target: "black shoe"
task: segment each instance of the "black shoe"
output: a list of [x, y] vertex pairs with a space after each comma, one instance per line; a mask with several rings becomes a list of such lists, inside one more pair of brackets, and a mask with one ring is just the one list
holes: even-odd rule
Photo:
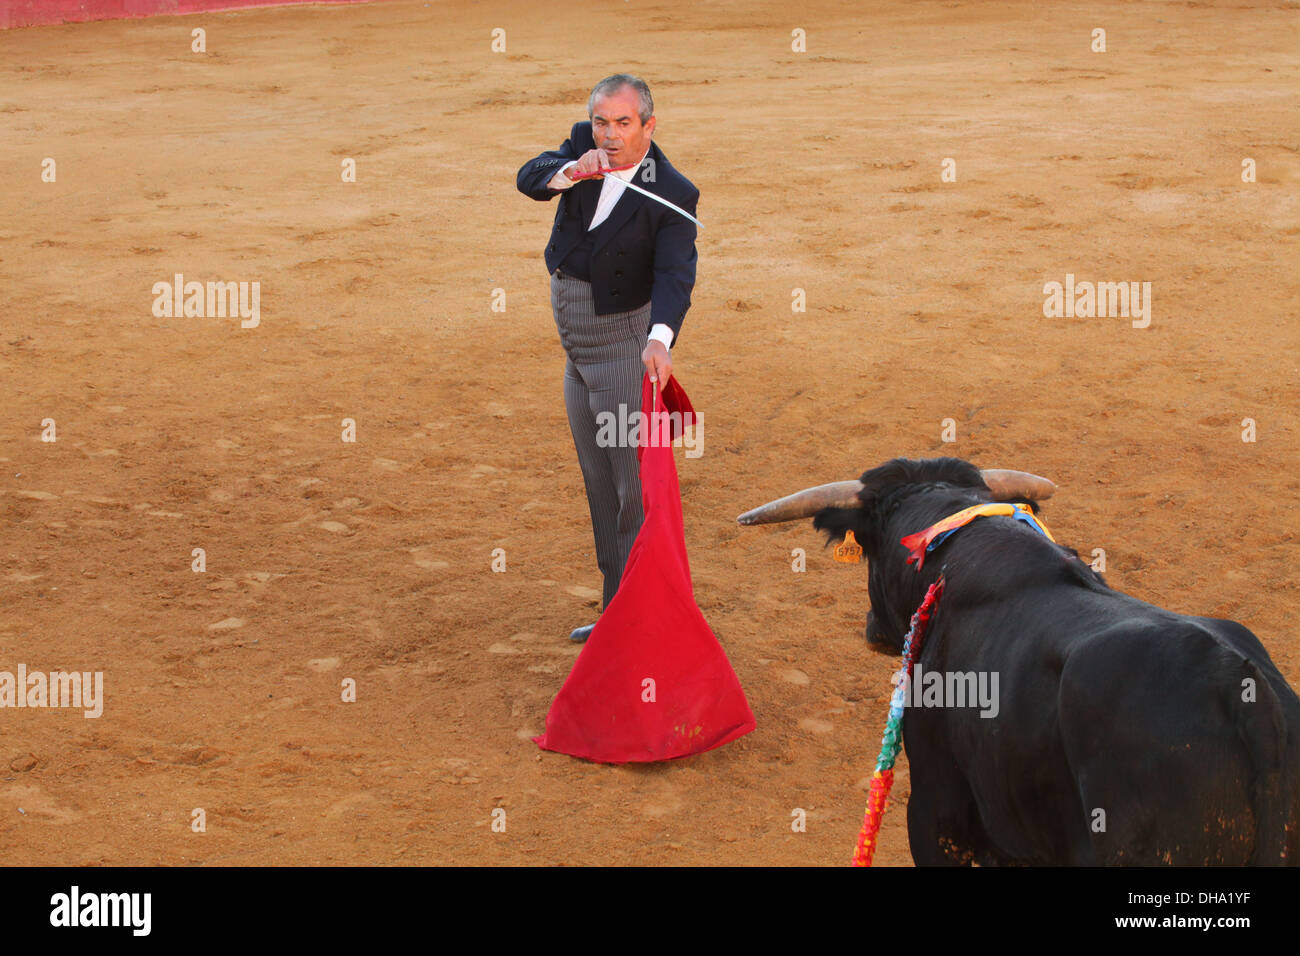
[[596, 624], [592, 624], [586, 626], [580, 627], [572, 631], [570, 635], [570, 640], [576, 643], [585, 643]]

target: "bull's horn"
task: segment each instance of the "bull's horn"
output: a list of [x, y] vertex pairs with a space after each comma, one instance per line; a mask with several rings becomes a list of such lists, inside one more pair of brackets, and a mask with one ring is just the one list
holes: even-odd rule
[[863, 486], [860, 480], [851, 480], [828, 483], [796, 493], [751, 510], [738, 517], [738, 523], [748, 525], [785, 522], [808, 517], [827, 507], [851, 508], [860, 505], [857, 494]]
[[1048, 479], [1025, 472], [1002, 469], [986, 469], [981, 471], [982, 478], [993, 493], [995, 500], [1004, 501], [1019, 498], [1023, 498], [1033, 501], [1044, 500], [1051, 497], [1056, 491], [1056, 485]]
[[[736, 520], [743, 525], [751, 525], [786, 522], [809, 517], [828, 507], [850, 508], [862, 504], [857, 496], [863, 486], [860, 480], [850, 480], [819, 485], [771, 502], [740, 515]], [[1043, 500], [1052, 496], [1057, 487], [1050, 480], [1024, 472], [1002, 469], [987, 469], [980, 472], [996, 500], [1019, 498], [1031, 500]]]

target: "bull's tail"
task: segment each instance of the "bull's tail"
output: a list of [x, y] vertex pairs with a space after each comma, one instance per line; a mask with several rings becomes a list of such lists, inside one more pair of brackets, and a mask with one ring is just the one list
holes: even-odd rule
[[[1295, 866], [1300, 860], [1287, 860], [1288, 824], [1291, 810], [1286, 777], [1287, 730], [1282, 704], [1266, 677], [1252, 661], [1243, 658], [1243, 674], [1254, 682], [1255, 701], [1244, 698], [1234, 709], [1237, 715], [1237, 730], [1246, 746], [1255, 773], [1253, 790], [1256, 827], [1255, 847], [1250, 861], [1251, 865], [1281, 865], [1289, 862]], [[1244, 695], [1244, 687], [1234, 692]]]

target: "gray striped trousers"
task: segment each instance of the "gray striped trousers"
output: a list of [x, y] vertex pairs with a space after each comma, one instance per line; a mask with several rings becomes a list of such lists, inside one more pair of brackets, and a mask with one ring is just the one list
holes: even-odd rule
[[597, 441], [599, 414], [608, 413], [620, 421], [619, 404], [623, 404], [622, 420], [640, 409], [643, 367], [641, 356], [647, 342], [650, 304], [625, 312], [597, 316], [590, 284], [558, 271], [551, 276], [551, 303], [556, 326], [566, 357], [563, 390], [569, 424], [584, 480], [599, 569], [603, 576], [603, 610], [617, 591], [627, 558], [644, 518], [636, 448], [625, 441], [603, 448]]

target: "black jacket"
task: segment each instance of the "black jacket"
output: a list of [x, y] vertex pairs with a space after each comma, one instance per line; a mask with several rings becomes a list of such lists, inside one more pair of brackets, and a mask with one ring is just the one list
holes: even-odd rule
[[[650, 327], [660, 322], [672, 328], [674, 345], [688, 307], [696, 272], [695, 224], [678, 213], [626, 188], [608, 217], [595, 231], [591, 267], [592, 286], [597, 314], [629, 311], [651, 301]], [[580, 181], [566, 191], [551, 190], [545, 186], [560, 168], [595, 147], [590, 121], [574, 124], [569, 138], [556, 150], [547, 151], [522, 166], [517, 177], [518, 190], [540, 202], [562, 196], [544, 256], [548, 272], [553, 272], [580, 241], [594, 215], [604, 181], [599, 179]], [[670, 164], [653, 140], [645, 161], [632, 182], [694, 214], [700, 192]]]

